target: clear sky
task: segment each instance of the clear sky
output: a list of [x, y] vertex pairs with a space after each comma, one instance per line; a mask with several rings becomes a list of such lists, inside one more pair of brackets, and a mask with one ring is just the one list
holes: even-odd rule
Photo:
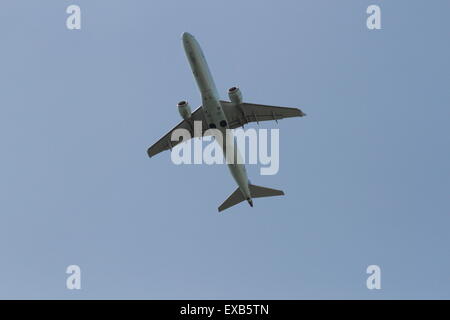
[[[43, 0], [39, 1], [3, 0], [0, 5], [1, 60], [0, 87], [0, 298], [141, 298], [265, 298], [269, 299], [350, 298], [450, 298], [450, 89], [449, 1], [364, 0], [200, 1]], [[186, 98], [194, 108], [200, 104], [200, 98], [179, 38], [184, 30], [194, 34], [201, 44], [223, 99], [230, 86], [239, 85], [247, 102], [301, 107], [308, 117], [282, 120], [279, 124], [265, 123], [260, 127], [280, 129], [280, 172], [274, 176], [259, 176], [259, 165], [248, 166], [249, 177], [254, 184], [285, 190], [286, 197], [256, 199], [254, 209], [243, 203], [218, 215], [217, 208], [236, 188], [226, 166], [173, 165], [167, 152], [149, 160], [145, 149], [181, 120], [175, 103]], [[371, 31], [366, 28], [366, 8], [373, 3], [382, 6], [382, 30]], [[66, 267], [75, 263], [82, 269], [82, 290], [66, 290]], [[82, 30], [66, 29], [66, 6], [77, 3], [82, 9]], [[366, 289], [366, 266], [378, 264], [382, 271], [382, 290]]]

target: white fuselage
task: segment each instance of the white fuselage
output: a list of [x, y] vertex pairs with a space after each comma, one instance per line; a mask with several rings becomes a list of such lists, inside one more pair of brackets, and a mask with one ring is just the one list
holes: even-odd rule
[[[182, 35], [183, 46], [202, 97], [202, 106], [207, 124], [211, 128], [216, 128], [220, 130], [224, 138], [227, 137], [226, 133], [226, 129], [228, 129], [228, 123], [220, 102], [220, 98], [206, 60], [199, 44], [195, 38], [190, 34], [186, 32]], [[249, 183], [246, 171], [245, 166], [237, 161], [233, 163], [229, 163], [228, 166], [232, 175], [246, 199], [251, 203], [251, 196], [249, 188]], [[233, 142], [235, 159], [241, 157], [238, 149], [236, 143]], [[218, 141], [224, 152], [224, 156], [226, 153], [226, 149], [223, 144]], [[228, 137], [230, 139], [234, 139], [234, 137]]]

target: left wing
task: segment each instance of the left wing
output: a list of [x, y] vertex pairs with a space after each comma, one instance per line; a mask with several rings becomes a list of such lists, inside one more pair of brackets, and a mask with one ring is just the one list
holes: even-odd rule
[[250, 122], [255, 122], [273, 120], [277, 121], [277, 120], [290, 117], [302, 117], [306, 115], [300, 109], [296, 108], [272, 106], [247, 103], [243, 103], [239, 105], [235, 105], [234, 103], [226, 101], [220, 101], [227, 118], [229, 127], [232, 129], [240, 127]]
[[184, 120], [181, 122], [161, 138], [147, 150], [149, 157], [151, 157], [163, 151], [171, 149], [175, 146], [183, 141], [181, 138], [177, 141], [171, 141], [171, 137], [173, 132], [177, 129], [185, 129], [190, 132], [191, 138], [194, 137], [194, 121], [202, 121], [202, 129], [201, 136], [208, 129], [201, 105], [200, 107], [196, 109], [188, 120]]

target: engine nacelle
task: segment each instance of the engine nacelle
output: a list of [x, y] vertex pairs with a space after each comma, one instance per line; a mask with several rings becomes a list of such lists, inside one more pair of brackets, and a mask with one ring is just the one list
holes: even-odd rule
[[182, 118], [185, 120], [189, 119], [191, 116], [191, 109], [189, 104], [187, 101], [183, 100], [184, 101], [181, 101], [177, 104], [178, 110]]
[[236, 104], [240, 104], [243, 102], [242, 98], [242, 94], [239, 88], [237, 87], [232, 87], [228, 90], [228, 94], [230, 101]]

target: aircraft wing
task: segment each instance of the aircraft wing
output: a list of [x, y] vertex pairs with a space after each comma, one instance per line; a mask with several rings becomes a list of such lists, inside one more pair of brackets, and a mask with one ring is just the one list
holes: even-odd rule
[[255, 122], [272, 120], [276, 121], [280, 119], [292, 117], [301, 117], [307, 115], [297, 108], [273, 106], [248, 103], [243, 103], [240, 105], [235, 105], [234, 103], [226, 101], [220, 101], [227, 118], [229, 127], [232, 129], [240, 127], [250, 122]]
[[173, 131], [177, 129], [185, 129], [189, 131], [192, 137], [194, 137], [194, 121], [202, 121], [202, 136], [207, 129], [208, 129], [203, 112], [202, 107], [199, 107], [192, 113], [191, 117], [187, 120], [182, 121], [176, 126], [161, 138], [147, 150], [149, 157], [151, 157], [163, 151], [171, 149], [182, 141], [181, 136], [179, 141], [171, 141], [171, 136]]

